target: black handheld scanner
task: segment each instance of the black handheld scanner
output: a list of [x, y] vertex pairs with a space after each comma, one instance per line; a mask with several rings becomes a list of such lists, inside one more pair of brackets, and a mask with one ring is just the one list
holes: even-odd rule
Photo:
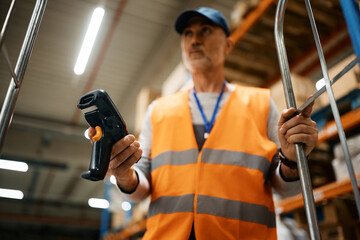
[[86, 120], [91, 127], [100, 127], [102, 134], [100, 140], [94, 142], [93, 145], [89, 171], [82, 173], [82, 177], [89, 180], [96, 181], [104, 179], [108, 168], [113, 144], [128, 134], [127, 128], [125, 123], [108, 94], [104, 90], [100, 89], [85, 94], [81, 97], [77, 106], [84, 114]]

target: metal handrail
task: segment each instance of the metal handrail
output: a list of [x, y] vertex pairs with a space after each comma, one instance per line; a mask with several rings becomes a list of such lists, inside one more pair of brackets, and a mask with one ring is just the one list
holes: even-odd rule
[[[37, 0], [35, 4], [34, 8], [28, 27], [17, 61], [14, 71], [12, 68], [12, 76], [14, 73], [16, 78], [12, 77], [0, 114], [0, 151], [1, 151], [6, 133], [11, 121], [16, 102], [21, 86], [25, 71], [32, 51], [37, 34], [39, 30], [40, 24], [45, 11], [47, 0]], [[5, 52], [4, 48], [5, 32], [7, 28], [8, 24], [8, 20], [13, 12], [14, 0], [10, 7], [9, 12], [2, 29], [0, 42], [2, 51]], [[9, 61], [8, 57], [6, 60]], [[9, 63], [8, 61], [8, 65], [11, 66]]]
[[[340, 139], [344, 153], [355, 197], [356, 204], [360, 215], [359, 193], [354, 172], [350, 158], [345, 136], [340, 117], [330, 82], [325, 60], [315, 22], [311, 7], [309, 0], [305, 0], [305, 3], [314, 37], [325, 83], [325, 87], [329, 97], [331, 107], [339, 134]], [[290, 108], [292, 107], [296, 109], [296, 103], [291, 81], [290, 72], [283, 34], [283, 27], [284, 17], [287, 0], [279, 0], [276, 12], [274, 32], [277, 51], [281, 72], [283, 85], [287, 107]], [[299, 168], [299, 174], [304, 202], [304, 206], [308, 222], [310, 235], [311, 239], [320, 239], [320, 235], [316, 216], [314, 198], [312, 191], [310, 176], [304, 149], [302, 144], [296, 144], [296, 156]]]

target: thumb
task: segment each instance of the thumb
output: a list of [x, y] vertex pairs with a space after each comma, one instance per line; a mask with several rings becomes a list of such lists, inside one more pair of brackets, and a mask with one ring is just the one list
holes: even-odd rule
[[281, 114], [280, 118], [278, 122], [278, 125], [279, 127], [283, 125], [284, 123], [295, 115], [295, 110], [292, 106], [292, 108], [286, 109], [283, 110]]
[[96, 132], [95, 128], [91, 127], [89, 127], [88, 130], [88, 137], [91, 139], [96, 133]]
[[[311, 115], [312, 110], [314, 105], [314, 101], [302, 111], [300, 115], [304, 117], [305, 117], [309, 118]], [[307, 100], [311, 98], [311, 94], [307, 99]]]

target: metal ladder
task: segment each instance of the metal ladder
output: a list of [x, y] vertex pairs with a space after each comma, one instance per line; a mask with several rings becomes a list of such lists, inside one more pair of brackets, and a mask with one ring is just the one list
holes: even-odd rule
[[[328, 94], [331, 108], [337, 127], [340, 140], [344, 154], [353, 190], [359, 218], [360, 216], [360, 197], [356, 179], [351, 161], [344, 131], [341, 122], [339, 113], [331, 86], [335, 81], [330, 82], [325, 60], [316, 25], [309, 0], [304, 0], [308, 14], [320, 62], [322, 72], [325, 82], [325, 86], [316, 93], [314, 94], [315, 98], [309, 100], [308, 104], [316, 99], [320, 94], [326, 90]], [[292, 107], [296, 109], [296, 104], [291, 81], [290, 72], [283, 35], [283, 27], [284, 17], [287, 0], [279, 0], [276, 11], [275, 25], [274, 30], [277, 53], [281, 71], [282, 79], [286, 102], [288, 108]], [[299, 174], [305, 210], [308, 222], [310, 235], [310, 239], [321, 239], [319, 231], [315, 209], [314, 198], [312, 190], [311, 180], [304, 149], [302, 144], [296, 144], [296, 156], [299, 168]], [[359, 53], [357, 53], [358, 57], [354, 60], [343, 70], [338, 74], [339, 78], [360, 60]], [[301, 112], [305, 107], [301, 106], [296, 112]]]
[[12, 78], [9, 85], [8, 89], [0, 114], [0, 153], [2, 148], [7, 130], [10, 125], [17, 99], [22, 83], [25, 71], [33, 48], [43, 15], [44, 15], [47, 0], [37, 0], [34, 6], [33, 12], [23, 42], [15, 67], [13, 68], [6, 49], [5, 45], [5, 41], [6, 33], [8, 28], [9, 22], [14, 12], [15, 4], [15, 0], [13, 0], [10, 5], [9, 9], [2, 28], [0, 38], [0, 48], [4, 56], [11, 74]]

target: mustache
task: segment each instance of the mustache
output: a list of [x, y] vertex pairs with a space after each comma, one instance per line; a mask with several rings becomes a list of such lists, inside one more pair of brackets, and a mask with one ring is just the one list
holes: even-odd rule
[[195, 46], [191, 46], [191, 49], [190, 47], [189, 52], [195, 51], [199, 51], [203, 52], [202, 48], [200, 46], [194, 45]]

